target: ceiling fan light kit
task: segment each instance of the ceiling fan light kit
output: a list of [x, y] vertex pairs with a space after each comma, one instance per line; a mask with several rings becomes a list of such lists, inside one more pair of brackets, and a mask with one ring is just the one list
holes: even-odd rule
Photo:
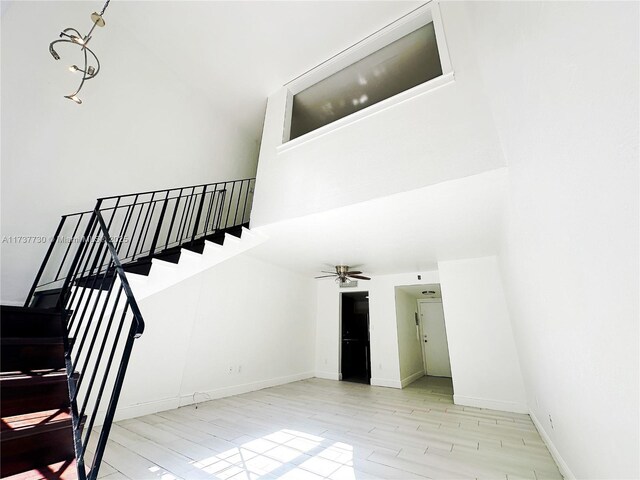
[[353, 282], [353, 279], [370, 280], [370, 278], [363, 275], [361, 271], [350, 271], [349, 269], [350, 267], [346, 265], [336, 265], [335, 268], [335, 272], [321, 271], [324, 273], [329, 274], [315, 277], [317, 279], [333, 277], [336, 277], [335, 280], [340, 286], [344, 286], [347, 282]]

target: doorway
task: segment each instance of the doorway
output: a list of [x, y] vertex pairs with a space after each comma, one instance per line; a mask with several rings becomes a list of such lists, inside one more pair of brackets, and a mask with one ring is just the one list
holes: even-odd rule
[[341, 318], [342, 322], [341, 333], [341, 380], [369, 384], [371, 376], [370, 355], [369, 316], [369, 307], [368, 292], [350, 292], [341, 294]]
[[419, 299], [418, 304], [421, 336], [425, 374], [429, 376], [446, 377], [451, 378], [451, 370], [450, 361], [443, 309], [441, 299]]

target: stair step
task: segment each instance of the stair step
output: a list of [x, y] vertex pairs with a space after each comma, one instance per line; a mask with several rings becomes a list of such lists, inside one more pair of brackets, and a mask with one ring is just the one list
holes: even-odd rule
[[[62, 370], [35, 372], [28, 375], [23, 373], [12, 373], [0, 375], [0, 403], [3, 416], [12, 416], [56, 408], [69, 408], [69, 393], [68, 389], [66, 371]], [[74, 377], [78, 379], [78, 373]]]
[[124, 271], [130, 273], [134, 273], [140, 275], [148, 276], [152, 265], [151, 259], [147, 257], [124, 265], [123, 266]]
[[8, 477], [2, 477], [6, 480], [49, 480], [53, 479], [60, 480], [77, 480], [78, 478], [76, 461], [73, 459], [41, 466], [33, 469], [15, 474]]
[[196, 253], [201, 254], [203, 253], [205, 247], [205, 243], [204, 238], [203, 238], [196, 240], [192, 243], [185, 244], [182, 248]]
[[114, 282], [117, 276], [114, 268], [107, 270], [106, 275], [102, 273], [95, 275], [88, 276], [79, 278], [75, 280], [74, 285], [81, 287], [86, 287], [96, 289], [108, 290]]
[[31, 303], [30, 307], [33, 307], [45, 309], [51, 309], [57, 306], [58, 301], [62, 288], [56, 288], [52, 289], [43, 290], [35, 292]]
[[18, 337], [3, 337], [1, 340], [1, 350], [0, 354], [1, 362], [1, 367], [3, 372], [27, 372], [35, 370], [58, 370], [65, 367], [64, 354], [64, 345], [61, 337], [36, 337], [32, 338]]
[[215, 243], [219, 245], [223, 245], [224, 243], [225, 237], [225, 233], [223, 232], [219, 232], [212, 235], [209, 235], [203, 238], [211, 242]]
[[32, 470], [38, 466], [73, 460], [74, 456], [72, 425], [68, 409], [61, 410], [50, 410], [24, 415], [3, 417], [0, 427], [0, 445], [2, 452], [0, 467], [3, 476], [8, 476]]
[[176, 246], [178, 247], [173, 247], [163, 251], [159, 253], [154, 253], [153, 257], [164, 261], [177, 264], [179, 261], [181, 253], [181, 246]]
[[241, 238], [243, 225], [239, 225], [237, 226], [231, 227], [226, 229], [225, 232], [236, 237]]
[[5, 306], [0, 306], [0, 336], [5, 337], [62, 337], [64, 330], [63, 321], [59, 312], [51, 309], [32, 308]]

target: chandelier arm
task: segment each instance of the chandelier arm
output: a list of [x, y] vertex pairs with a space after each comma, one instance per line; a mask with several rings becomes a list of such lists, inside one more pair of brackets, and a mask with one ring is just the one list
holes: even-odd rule
[[87, 78], [86, 69], [87, 71], [87, 55], [86, 50], [88, 49], [83, 49], [84, 51], [84, 69], [82, 78], [80, 83], [76, 91], [68, 96], [69, 97], [73, 97], [77, 95], [83, 87], [84, 83]]
[[94, 73], [89, 75], [87, 70], [87, 66], [85, 64], [85, 73], [87, 73], [86, 80], [88, 80], [94, 78], [99, 73], [100, 69], [100, 63], [98, 58], [92, 50], [87, 47], [84, 48], [85, 52], [85, 57], [87, 51], [92, 55], [96, 63], [96, 68], [94, 72]]
[[49, 50], [55, 60], [59, 60], [60, 58], [59, 54], [57, 52], [53, 47], [56, 44], [61, 42], [66, 43], [70, 43], [74, 44], [76, 43], [71, 40], [65, 39], [59, 39], [50, 43]]
[[83, 38], [81, 33], [77, 30], [74, 28], [73, 28], [69, 27], [71, 28], [66, 28], [61, 32], [60, 36], [64, 36], [71, 37], [68, 33], [65, 33], [70, 31], [76, 34], [78, 38]]

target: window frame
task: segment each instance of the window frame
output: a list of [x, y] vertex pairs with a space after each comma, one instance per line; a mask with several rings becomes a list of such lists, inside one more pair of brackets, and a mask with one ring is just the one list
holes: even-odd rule
[[[370, 36], [345, 50], [285, 85], [286, 93], [285, 113], [281, 143], [276, 149], [280, 153], [337, 130], [387, 109], [451, 83], [456, 79], [450, 59], [438, 1], [432, 0]], [[290, 136], [294, 95], [375, 52], [432, 21], [433, 22], [439, 56], [442, 69], [442, 75], [390, 97], [291, 140]]]

